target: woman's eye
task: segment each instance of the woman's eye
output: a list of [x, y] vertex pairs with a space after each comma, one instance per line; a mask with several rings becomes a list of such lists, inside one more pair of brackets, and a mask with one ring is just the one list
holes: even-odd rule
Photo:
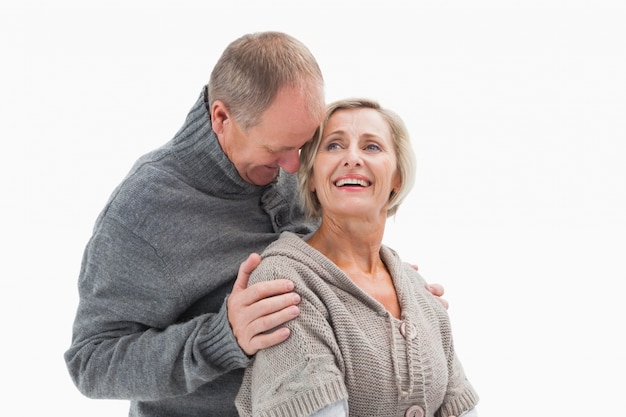
[[330, 151], [331, 150], [339, 149], [339, 144], [335, 143], [329, 143], [326, 147], [326, 149]]
[[369, 144], [366, 146], [366, 150], [371, 151], [380, 151], [381, 148], [377, 145], [375, 144]]

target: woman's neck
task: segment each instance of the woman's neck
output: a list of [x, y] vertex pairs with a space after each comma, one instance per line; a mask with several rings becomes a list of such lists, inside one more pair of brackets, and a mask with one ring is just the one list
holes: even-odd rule
[[401, 314], [401, 310], [391, 275], [380, 257], [380, 251], [385, 224], [357, 224], [353, 222], [339, 224], [324, 218], [319, 228], [308, 240], [308, 244], [323, 254], [342, 270], [354, 283], [381, 303], [394, 317], [399, 318]]
[[375, 224], [369, 222], [345, 221], [337, 222], [327, 218], [323, 218], [319, 228], [308, 240], [308, 244], [323, 254], [343, 270], [348, 269], [352, 270], [356, 269], [364, 273], [373, 273], [382, 263], [379, 255], [385, 224], [384, 222]]

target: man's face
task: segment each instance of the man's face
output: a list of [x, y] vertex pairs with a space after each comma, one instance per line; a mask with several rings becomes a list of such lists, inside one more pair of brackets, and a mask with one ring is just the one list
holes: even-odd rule
[[[279, 167], [290, 173], [295, 173], [299, 167], [299, 150], [313, 135], [323, 117], [322, 112], [316, 117], [311, 116], [304, 96], [299, 90], [285, 87], [278, 92], [274, 101], [261, 117], [260, 123], [244, 131], [237, 123], [226, 109], [224, 113], [228, 115], [220, 121], [213, 120], [214, 127], [221, 145], [227, 156], [233, 163], [242, 179], [251, 184], [262, 186], [270, 183], [277, 177]], [[324, 108], [321, 102], [320, 110]]]

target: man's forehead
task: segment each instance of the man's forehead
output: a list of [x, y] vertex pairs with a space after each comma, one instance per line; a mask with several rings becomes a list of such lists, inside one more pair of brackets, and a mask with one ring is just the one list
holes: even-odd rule
[[301, 125], [291, 127], [287, 125], [276, 126], [267, 130], [264, 125], [257, 126], [259, 129], [255, 132], [258, 136], [263, 147], [272, 152], [282, 152], [291, 151], [299, 149], [307, 142], [311, 139], [317, 127], [312, 125], [311, 128], [305, 128]]

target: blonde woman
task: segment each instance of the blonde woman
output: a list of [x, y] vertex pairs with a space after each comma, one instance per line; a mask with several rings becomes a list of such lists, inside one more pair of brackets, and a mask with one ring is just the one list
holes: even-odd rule
[[301, 297], [299, 316], [287, 324], [292, 334], [284, 343], [258, 352], [252, 366], [247, 369], [236, 403], [241, 416], [343, 416], [348, 415], [373, 417], [396, 416], [474, 416], [478, 396], [469, 382], [454, 351], [450, 323], [446, 310], [426, 289], [424, 279], [382, 242], [387, 217], [394, 214], [413, 185], [415, 164], [408, 134], [401, 118], [372, 100], [341, 100], [329, 106], [324, 120], [313, 139], [302, 148], [300, 156], [299, 182], [302, 201], [309, 216], [322, 222], [315, 232], [303, 237], [287, 232], [263, 252], [261, 262], [249, 278], [251, 283], [287, 277], [295, 283], [295, 288]]

